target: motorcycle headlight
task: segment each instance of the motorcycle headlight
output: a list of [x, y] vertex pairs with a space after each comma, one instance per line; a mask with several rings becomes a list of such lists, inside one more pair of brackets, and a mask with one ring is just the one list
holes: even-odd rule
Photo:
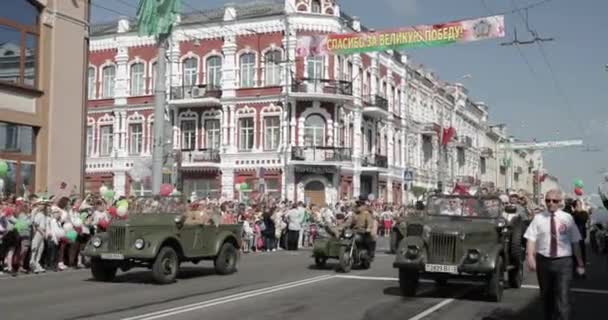
[[97, 248], [101, 247], [102, 243], [102, 242], [101, 238], [97, 237], [96, 237], [91, 241], [93, 242], [91, 242], [94, 247]]
[[353, 231], [349, 229], [350, 230], [345, 230], [344, 233], [344, 237], [347, 238], [352, 238], [353, 236]]
[[145, 241], [144, 240], [140, 238], [135, 241], [134, 246], [137, 250], [141, 250], [143, 249], [145, 245]]

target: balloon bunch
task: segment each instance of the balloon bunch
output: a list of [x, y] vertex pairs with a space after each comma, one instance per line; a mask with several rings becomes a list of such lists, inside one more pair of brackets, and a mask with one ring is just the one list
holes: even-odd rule
[[584, 194], [583, 187], [584, 189], [584, 184], [582, 180], [580, 179], [576, 179], [574, 182], [574, 193], [578, 196], [583, 196]]

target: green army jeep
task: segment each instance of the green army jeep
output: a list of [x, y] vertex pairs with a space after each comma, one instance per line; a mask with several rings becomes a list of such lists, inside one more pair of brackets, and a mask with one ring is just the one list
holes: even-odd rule
[[393, 266], [399, 269], [399, 283], [402, 294], [406, 296], [415, 296], [420, 278], [433, 279], [439, 285], [445, 285], [449, 279], [458, 278], [472, 280], [481, 280], [485, 282], [489, 299], [497, 302], [502, 300], [504, 273], [508, 274], [509, 285], [514, 288], [519, 288], [522, 282], [524, 254], [522, 244], [523, 223], [517, 215], [510, 214], [512, 210], [507, 213], [498, 197], [484, 197], [435, 195], [428, 198], [425, 214], [419, 217], [408, 218], [405, 223], [404, 237], [399, 244]]
[[125, 272], [135, 267], [143, 267], [151, 269], [154, 280], [160, 284], [167, 284], [175, 281], [181, 263], [186, 262], [198, 263], [203, 260], [213, 260], [216, 273], [224, 275], [236, 272], [242, 233], [242, 225], [210, 225], [199, 223], [191, 223], [185, 219], [186, 205], [178, 198], [142, 198], [137, 199], [133, 208], [129, 208], [128, 218], [124, 220], [114, 220], [105, 232], [96, 234], [88, 243], [84, 251], [85, 256], [90, 257], [92, 274], [95, 280], [107, 282], [113, 280], [118, 268]]

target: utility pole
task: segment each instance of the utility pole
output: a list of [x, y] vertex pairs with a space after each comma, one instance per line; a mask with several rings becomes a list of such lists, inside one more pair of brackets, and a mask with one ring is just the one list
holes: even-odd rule
[[289, 87], [291, 74], [290, 47], [290, 34], [289, 13], [286, 7], [285, 10], [285, 35], [286, 39], [285, 44], [285, 87], [283, 107], [284, 119], [285, 124], [282, 129], [287, 131], [281, 135], [284, 137], [283, 148], [283, 164], [284, 168], [283, 173], [285, 176], [285, 182], [283, 186], [283, 199], [287, 199], [288, 189], [288, 177], [289, 167], [288, 165], [291, 136], [290, 138], [291, 127], [290, 129], [291, 113], [290, 115], [291, 109], [289, 103], [289, 95], [290, 89]]
[[152, 194], [159, 194], [163, 178], [163, 161], [165, 157], [165, 113], [166, 91], [165, 79], [166, 77], [166, 49], [168, 44], [169, 34], [164, 34], [159, 36], [158, 47], [157, 70], [157, 79], [155, 82], [155, 98], [154, 121], [153, 155], [152, 176]]
[[[446, 154], [446, 150], [443, 149], [444, 147], [443, 135], [444, 131], [444, 119], [445, 117], [444, 112], [444, 108], [439, 103], [440, 113], [439, 125], [438, 142], [438, 158], [437, 162], [438, 170], [438, 182], [437, 186], [440, 193], [442, 193], [445, 186], [445, 177], [444, 173], [445, 167], [445, 163], [444, 158]], [[437, 99], [437, 89], [436, 87], [433, 99], [434, 104]]]

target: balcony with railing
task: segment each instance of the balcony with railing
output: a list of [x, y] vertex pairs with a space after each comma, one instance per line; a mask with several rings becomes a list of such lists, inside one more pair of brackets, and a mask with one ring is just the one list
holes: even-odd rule
[[365, 167], [388, 168], [388, 160], [387, 156], [378, 154], [374, 154], [372, 155], [364, 156], [361, 164], [364, 168]]
[[363, 113], [372, 117], [385, 118], [390, 115], [389, 108], [389, 103], [387, 99], [381, 96], [377, 95], [367, 95], [363, 97], [363, 105], [364, 103]]
[[333, 162], [352, 161], [352, 148], [331, 147], [311, 146], [309, 147], [294, 147], [292, 150], [292, 161], [315, 162]]
[[331, 101], [335, 100], [352, 99], [353, 92], [352, 83], [351, 81], [340, 80], [322, 79], [303, 78], [295, 81], [292, 85], [292, 92], [294, 96], [311, 97], [319, 98], [325, 100]]
[[216, 149], [202, 149], [198, 150], [194, 150], [182, 151], [183, 166], [197, 166], [206, 163], [221, 163], [220, 150]]
[[221, 104], [220, 100], [222, 96], [222, 91], [218, 85], [196, 85], [192, 86], [179, 86], [171, 87], [170, 98], [171, 103], [178, 106], [217, 106]]

